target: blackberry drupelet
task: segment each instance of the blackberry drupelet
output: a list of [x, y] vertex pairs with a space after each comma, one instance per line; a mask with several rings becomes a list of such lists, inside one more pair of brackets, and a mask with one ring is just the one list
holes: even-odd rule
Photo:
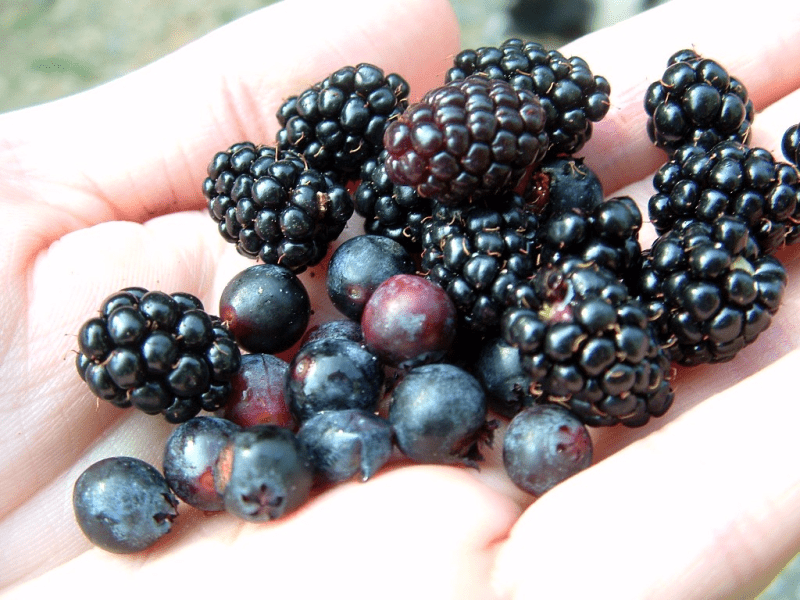
[[361, 180], [353, 196], [355, 212], [365, 218], [364, 229], [367, 234], [380, 235], [395, 240], [413, 254], [421, 253], [422, 221], [431, 215], [432, 209], [431, 201], [419, 195], [413, 186], [395, 184], [386, 173], [385, 161], [388, 154], [385, 150], [376, 158], [367, 160], [361, 168]]
[[79, 373], [96, 396], [122, 408], [133, 406], [149, 414], [163, 414], [168, 421], [178, 423], [192, 418], [201, 410], [216, 411], [224, 405], [230, 392], [230, 380], [239, 369], [241, 358], [239, 349], [234, 339], [220, 319], [205, 312], [199, 299], [187, 293], [168, 294], [139, 288], [127, 288], [111, 295], [102, 303], [99, 316], [86, 320], [78, 334], [79, 351], [76, 362]]
[[592, 135], [592, 123], [604, 118], [610, 107], [610, 85], [604, 77], [594, 75], [586, 61], [579, 57], [566, 57], [557, 50], [547, 50], [542, 44], [511, 38], [502, 43], [499, 47], [482, 47], [475, 50], [464, 50], [456, 55], [453, 67], [447, 72], [446, 82], [458, 81], [477, 73], [482, 73], [491, 78], [507, 80], [515, 89], [531, 91], [538, 95], [546, 114], [546, 126], [550, 147], [547, 155], [573, 154], [580, 150]]
[[585, 262], [592, 262], [613, 272], [616, 276], [624, 281], [637, 270], [641, 261], [641, 247], [638, 241], [638, 234], [642, 224], [642, 215], [636, 203], [629, 197], [616, 197], [599, 204], [592, 210], [586, 211], [576, 208], [554, 215], [542, 223], [540, 237], [539, 266], [553, 266], [569, 257], [579, 258]]
[[702, 57], [692, 50], [685, 49], [673, 54], [669, 59], [661, 79], [650, 84], [646, 92], [644, 106], [648, 115], [647, 130], [650, 139], [670, 155], [683, 145], [690, 144], [709, 149], [721, 141], [730, 140], [744, 143], [748, 141], [754, 114], [753, 104], [744, 85], [716, 62]]
[[770, 152], [762, 148], [750, 148], [738, 142], [726, 140], [708, 151], [696, 146], [685, 146], [676, 151], [673, 157], [658, 170], [653, 179], [656, 192], [649, 200], [648, 208], [651, 220], [658, 234], [663, 234], [683, 220], [698, 219], [712, 224], [723, 215], [734, 215], [744, 220], [764, 254], [772, 254], [785, 243], [795, 243], [800, 236], [800, 173], [794, 165], [776, 161]]
[[421, 267], [427, 278], [443, 287], [456, 306], [460, 324], [476, 332], [496, 334], [503, 310], [515, 302], [515, 294], [533, 274], [536, 268], [536, 247], [539, 223], [535, 215], [529, 211], [520, 195], [511, 192], [465, 208], [452, 208], [438, 204], [432, 217], [424, 223], [423, 248]]
[[406, 109], [408, 103], [409, 85], [402, 77], [394, 73], [386, 75], [380, 68], [363, 62], [356, 66], [343, 67], [298, 95], [290, 97], [278, 110], [277, 117], [282, 128], [276, 136], [279, 147], [293, 150], [302, 155], [309, 166], [322, 171], [335, 171], [347, 180], [358, 178], [360, 169], [364, 162], [377, 156], [383, 148], [383, 134], [387, 123]]
[[650, 417], [663, 415], [672, 403], [673, 395], [668, 379], [670, 364], [667, 356], [661, 348], [649, 323], [645, 306], [630, 296], [626, 287], [609, 270], [575, 259], [567, 259], [555, 267], [540, 269], [531, 281], [531, 291], [524, 306], [510, 308], [503, 315], [501, 329], [505, 342], [519, 349], [523, 368], [532, 380], [531, 394], [539, 401], [561, 404], [570, 410], [584, 423], [591, 426], [608, 426], [620, 423], [632, 427], [644, 425]]
[[659, 237], [647, 252], [635, 292], [646, 305], [651, 319], [672, 360], [685, 365], [722, 362], [732, 359], [742, 348], [751, 343], [767, 328], [781, 301], [786, 283], [786, 271], [775, 257], [760, 257], [744, 222], [736, 217], [722, 216], [713, 224], [696, 221], [688, 221]]
[[242, 142], [216, 154], [208, 166], [208, 177], [204, 180], [203, 189], [210, 215], [218, 224], [219, 233], [229, 242], [234, 243], [239, 253], [267, 264], [279, 264], [297, 273], [317, 264], [323, 259], [331, 242], [339, 236], [353, 212], [353, 202], [347, 189], [328, 174], [308, 166], [305, 159], [294, 152], [269, 146], [256, 146], [249, 142]]
[[782, 138], [782, 151], [785, 158], [790, 162], [796, 166], [800, 166], [800, 124], [794, 124], [786, 130]]
[[490, 196], [514, 188], [519, 182], [527, 168], [539, 162], [548, 148], [548, 138], [545, 132], [545, 113], [537, 96], [529, 90], [516, 90], [503, 80], [491, 79], [482, 75], [475, 75], [429, 91], [420, 102], [412, 105], [386, 128], [384, 144], [388, 154], [385, 163], [387, 174], [397, 184], [414, 186], [420, 195], [448, 205], [464, 205], [474, 198]]

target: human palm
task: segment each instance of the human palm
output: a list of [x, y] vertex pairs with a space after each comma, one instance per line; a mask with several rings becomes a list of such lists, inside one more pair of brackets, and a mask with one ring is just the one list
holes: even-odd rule
[[[225, 514], [206, 515], [183, 504], [171, 535], [140, 555], [118, 556], [91, 547], [74, 522], [70, 492], [79, 473], [95, 460], [112, 455], [133, 455], [158, 465], [171, 427], [161, 419], [96, 402], [74, 369], [77, 330], [107, 294], [129, 285], [196, 294], [216, 313], [219, 293], [233, 275], [251, 264], [220, 238], [203, 208], [201, 184], [210, 156], [237, 141], [271, 141], [278, 127], [273, 114], [283, 100], [343, 65], [370, 62], [406, 77], [416, 98], [440, 83], [459, 46], [454, 16], [444, 0], [377, 1], [355, 0], [319, 4], [310, 0], [281, 3], [241, 20], [124, 79], [56, 103], [0, 116], [0, 232], [3, 246], [0, 337], [3, 431], [0, 447], [0, 584], [9, 597], [31, 598], [77, 588], [89, 597], [153, 595], [315, 597], [346, 591], [352, 598], [751, 598], [800, 545], [800, 473], [796, 458], [795, 427], [800, 415], [795, 389], [799, 333], [794, 314], [800, 300], [798, 251], [791, 247], [778, 253], [790, 276], [785, 301], [771, 328], [730, 363], [676, 371], [674, 408], [640, 429], [618, 427], [593, 431], [596, 465], [555, 488], [534, 503], [505, 478], [495, 447], [479, 472], [453, 467], [418, 465], [393, 467], [366, 483], [346, 483], [317, 495], [296, 513], [270, 524], [248, 524]], [[612, 83], [612, 108], [582, 152], [610, 195], [629, 194], [643, 205], [651, 193], [650, 176], [665, 158], [646, 138], [642, 95], [674, 51], [688, 46], [720, 62], [746, 84], [758, 110], [752, 142], [779, 155], [783, 130], [800, 120], [800, 5], [774, 0], [759, 3], [757, 15], [745, 1], [673, 2], [569, 45], [563, 53], [581, 56]], [[301, 276], [317, 304], [314, 322], [337, 317], [325, 298], [323, 269], [319, 267]], [[345, 234], [360, 233], [355, 219]]]

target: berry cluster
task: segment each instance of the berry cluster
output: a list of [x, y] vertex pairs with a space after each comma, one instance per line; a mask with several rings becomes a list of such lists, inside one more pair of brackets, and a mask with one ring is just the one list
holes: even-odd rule
[[[663, 78], [649, 87], [645, 100], [650, 138], [669, 155], [656, 175], [648, 212], [659, 238], [644, 252], [638, 239], [644, 220], [635, 200], [626, 196], [605, 199], [601, 182], [578, 153], [610, 107], [609, 84], [583, 60], [513, 38], [499, 46], [459, 52], [443, 84], [409, 106], [407, 82], [370, 64], [344, 67], [285, 102], [276, 115], [281, 128], [273, 144], [238, 143], [212, 157], [202, 188], [220, 235], [258, 263], [237, 274], [220, 294], [219, 317], [209, 316], [195, 297], [128, 288], [110, 296], [79, 331], [77, 369], [92, 393], [118, 407], [134, 406], [177, 424], [165, 446], [162, 472], [131, 457], [109, 458], [90, 467], [76, 482], [73, 499], [77, 522], [92, 542], [112, 552], [134, 552], [149, 547], [168, 531], [181, 501], [202, 511], [226, 511], [247, 521], [269, 521], [299, 508], [315, 488], [356, 478], [366, 482], [391, 460], [477, 466], [499, 427], [493, 413], [509, 421], [502, 443], [502, 459], [510, 480], [536, 496], [592, 464], [592, 444], [587, 427], [622, 425], [635, 428], [667, 412], [674, 399], [669, 379], [674, 363], [690, 365], [728, 361], [765, 331], [781, 302], [787, 275], [774, 253], [800, 236], [799, 134], [796, 124], [784, 135], [783, 152], [791, 164], [776, 161], [766, 150], [746, 146], [754, 112], [743, 85], [716, 63], [686, 49], [671, 56]], [[364, 218], [364, 232], [340, 244], [328, 257], [326, 294], [344, 318], [308, 328], [313, 303], [297, 274], [322, 261], [354, 212]], [[297, 348], [286, 361], [275, 354]]]

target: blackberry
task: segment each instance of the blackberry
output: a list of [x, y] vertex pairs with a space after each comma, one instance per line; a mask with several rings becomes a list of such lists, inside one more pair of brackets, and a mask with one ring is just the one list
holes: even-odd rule
[[533, 274], [536, 267], [536, 246], [539, 223], [535, 215], [528, 211], [521, 196], [515, 193], [509, 193], [501, 197], [496, 197], [485, 204], [492, 204], [491, 209], [482, 203], [463, 208], [454, 208], [438, 205], [431, 219], [425, 222], [421, 268], [427, 278], [445, 289], [455, 305], [462, 325], [477, 332], [496, 332], [503, 310], [514, 302], [516, 290]]
[[800, 166], [800, 124], [794, 124], [786, 130], [782, 138], [782, 151], [785, 158], [790, 162], [796, 166]]
[[133, 406], [149, 414], [163, 414], [168, 421], [178, 424], [193, 417], [202, 409], [214, 412], [223, 406], [230, 392], [230, 380], [239, 368], [241, 359], [239, 349], [232, 336], [220, 319], [206, 313], [200, 300], [186, 293], [169, 294], [138, 288], [127, 288], [109, 296], [102, 304], [99, 316], [87, 320], [78, 332], [79, 351], [76, 362], [79, 373], [96, 396], [122, 408]]
[[638, 269], [641, 258], [641, 247], [638, 241], [638, 234], [642, 224], [642, 215], [636, 203], [629, 197], [616, 197], [599, 204], [590, 211], [584, 211], [577, 208], [555, 215], [543, 222], [540, 236], [539, 265], [544, 266], [553, 266], [568, 257], [580, 258], [585, 262], [593, 262], [613, 272], [619, 278], [624, 280]]
[[648, 208], [651, 220], [658, 234], [662, 234], [674, 227], [679, 221], [696, 219], [712, 223], [723, 215], [734, 215], [744, 220], [763, 253], [772, 254], [785, 243], [794, 243], [800, 236], [800, 173], [794, 165], [776, 161], [768, 150], [761, 148], [750, 148], [736, 141], [725, 141], [706, 151], [697, 146], [685, 146], [675, 152], [674, 156], [658, 170], [653, 179], [656, 192], [649, 200]]
[[202, 183], [209, 213], [218, 226], [219, 232], [226, 241], [235, 244], [239, 253], [267, 264], [279, 264], [297, 273], [317, 264], [325, 257], [330, 242], [339, 236], [353, 212], [353, 204], [349, 192], [331, 176], [307, 165], [305, 158], [292, 151], [242, 142], [216, 154], [208, 166], [208, 176]]
[[645, 306], [630, 296], [626, 287], [609, 270], [575, 259], [567, 259], [555, 267], [540, 269], [531, 281], [531, 291], [524, 306], [512, 307], [505, 312], [501, 324], [502, 335], [507, 343], [519, 349], [523, 369], [532, 381], [531, 393], [539, 403], [547, 402], [560, 404], [572, 411], [583, 423], [592, 426], [608, 426], [621, 423], [631, 427], [644, 425], [650, 417], [663, 415], [672, 403], [673, 395], [668, 379], [670, 364], [667, 356], [660, 346], [649, 322]]
[[708, 150], [721, 141], [728, 140], [744, 143], [748, 141], [754, 114], [754, 106], [744, 85], [737, 79], [733, 77], [717, 62], [702, 57], [692, 50], [685, 49], [675, 53], [669, 59], [661, 79], [650, 84], [646, 92], [644, 106], [648, 115], [647, 130], [650, 139], [670, 155], [680, 147], [687, 144], [697, 145]]
[[515, 89], [531, 91], [538, 95], [546, 116], [546, 130], [550, 146], [548, 154], [552, 156], [563, 154], [571, 155], [579, 151], [590, 138], [592, 133], [592, 123], [599, 121], [608, 113], [610, 88], [608, 81], [602, 76], [593, 75], [587, 62], [579, 57], [566, 57], [557, 50], [547, 50], [542, 44], [511, 38], [502, 43], [499, 47], [482, 47], [475, 50], [464, 50], [455, 56], [453, 67], [446, 74], [446, 82], [460, 81], [476, 73], [482, 73], [489, 77], [508, 81]]
[[516, 187], [527, 168], [541, 160], [548, 147], [548, 138], [545, 132], [545, 113], [537, 96], [529, 90], [516, 90], [503, 80], [494, 80], [482, 75], [475, 75], [429, 91], [420, 102], [412, 105], [386, 128], [384, 142], [388, 155], [384, 164], [389, 177], [397, 184], [414, 186], [420, 195], [450, 205], [466, 204], [475, 197], [491, 195]]
[[430, 200], [419, 195], [413, 186], [396, 184], [390, 179], [386, 170], [385, 161], [388, 154], [385, 150], [376, 158], [368, 160], [363, 164], [361, 171], [361, 180], [353, 195], [355, 212], [365, 218], [364, 229], [366, 233], [390, 238], [399, 243], [414, 255], [421, 251], [422, 221], [431, 215], [432, 208]]
[[736, 217], [722, 216], [713, 224], [689, 220], [658, 238], [647, 252], [636, 292], [646, 305], [657, 330], [673, 361], [686, 365], [721, 362], [732, 359], [738, 351], [755, 340], [768, 326], [781, 301], [786, 283], [786, 271], [775, 257], [760, 257], [744, 222]]
[[309, 166], [322, 171], [334, 171], [347, 179], [357, 179], [363, 163], [379, 154], [383, 147], [383, 134], [387, 123], [405, 110], [408, 103], [409, 85], [402, 77], [394, 73], [386, 75], [380, 68], [364, 62], [356, 66], [343, 67], [298, 95], [287, 99], [276, 114], [282, 128], [277, 135], [277, 143], [282, 148], [291, 149], [302, 155]]

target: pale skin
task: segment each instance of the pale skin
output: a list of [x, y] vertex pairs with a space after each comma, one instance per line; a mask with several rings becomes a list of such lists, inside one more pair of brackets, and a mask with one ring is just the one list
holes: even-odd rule
[[[730, 363], [675, 372], [676, 403], [667, 415], [639, 429], [616, 428], [593, 431], [596, 464], [536, 500], [513, 487], [502, 472], [495, 447], [481, 471], [441, 466], [395, 466], [365, 483], [347, 483], [319, 494], [292, 516], [267, 524], [247, 524], [225, 514], [207, 516], [182, 504], [173, 532], [147, 553], [123, 557], [92, 548], [74, 522], [70, 497], [75, 478], [91, 463], [108, 455], [133, 455], [160, 466], [164, 442], [172, 428], [162, 420], [95, 401], [74, 370], [75, 333], [108, 293], [129, 285], [197, 294], [214, 313], [220, 292], [233, 275], [251, 264], [220, 238], [205, 211], [200, 186], [212, 154], [242, 140], [269, 142], [279, 127], [273, 114], [283, 100], [344, 65], [368, 61], [408, 78], [414, 100], [438, 84], [460, 47], [455, 17], [445, 0], [304, 2], [277, 4], [216, 32], [127, 77], [72, 98], [0, 116], [0, 278], [0, 378], [4, 435], [0, 437], [0, 582], [4, 598], [36, 598], [78, 589], [85, 597], [230, 597], [323, 598], [345, 589], [351, 598], [515, 599], [519, 598], [712, 599], [753, 598], [800, 547], [800, 478], [795, 439], [800, 407], [797, 401], [800, 283], [800, 249], [788, 248], [778, 252], [790, 275], [785, 301], [771, 328]], [[650, 176], [665, 158], [647, 139], [642, 99], [647, 84], [660, 76], [670, 54], [686, 46], [720, 62], [747, 85], [758, 111], [751, 141], [779, 157], [782, 132], [800, 119], [800, 4], [781, 0], [704, 2], [675, 0], [660, 8], [572, 43], [562, 52], [583, 57], [612, 83], [611, 110], [581, 154], [598, 174], [608, 196], [629, 194], [644, 207], [651, 192]], [[316, 322], [337, 317], [324, 299], [322, 267], [302, 276], [317, 304]], [[654, 232], [646, 225], [641, 240], [648, 245]], [[355, 220], [346, 235], [361, 232]]]

